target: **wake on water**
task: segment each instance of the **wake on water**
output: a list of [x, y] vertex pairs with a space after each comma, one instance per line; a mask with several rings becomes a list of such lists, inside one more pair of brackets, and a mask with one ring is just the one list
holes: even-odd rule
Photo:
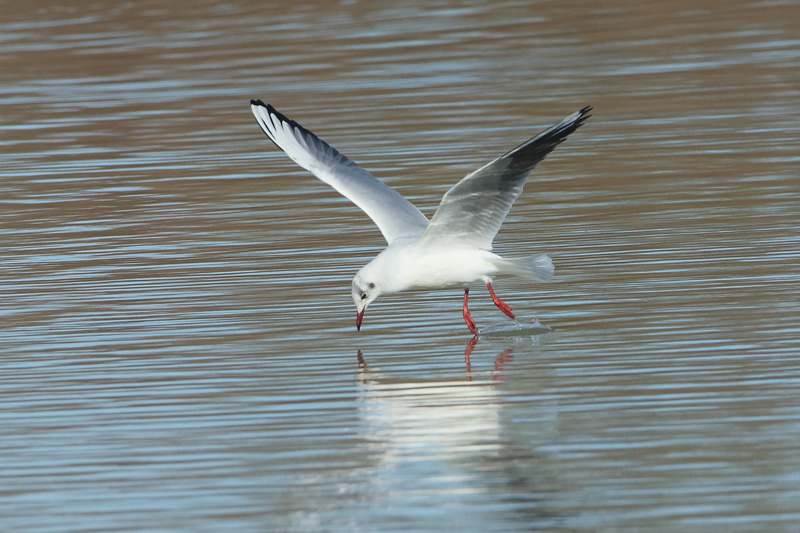
[[487, 326], [483, 328], [479, 328], [479, 336], [494, 337], [515, 337], [536, 335], [540, 335], [553, 331], [550, 327], [542, 324], [536, 319], [530, 323], [521, 323], [515, 320], [511, 324], [505, 322]]

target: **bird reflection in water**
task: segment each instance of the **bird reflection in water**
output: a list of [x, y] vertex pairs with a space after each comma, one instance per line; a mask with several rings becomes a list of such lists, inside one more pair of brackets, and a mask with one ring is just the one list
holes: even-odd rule
[[[494, 367], [495, 371], [500, 372], [507, 370], [508, 365], [513, 361], [513, 357], [514, 347], [508, 347], [498, 355], [495, 360]], [[476, 335], [469, 342], [465, 348], [464, 356], [465, 364], [465, 369], [467, 373], [467, 380], [471, 382], [472, 378], [471, 357], [475, 350], [479, 341]], [[359, 349], [357, 352], [358, 370], [357, 374], [362, 382], [366, 380], [366, 375], [368, 371], [368, 365], [363, 355], [363, 352]], [[494, 375], [493, 379], [498, 379], [498, 375]]]
[[[474, 336], [466, 346], [464, 355], [468, 381], [472, 379], [471, 372], [471, 356], [474, 352], [478, 344], [479, 340], [479, 336]], [[505, 370], [507, 366], [513, 359], [514, 347], [509, 347], [499, 354], [496, 359], [494, 366], [496, 371], [500, 371]], [[492, 379], [498, 379], [497, 374]]]

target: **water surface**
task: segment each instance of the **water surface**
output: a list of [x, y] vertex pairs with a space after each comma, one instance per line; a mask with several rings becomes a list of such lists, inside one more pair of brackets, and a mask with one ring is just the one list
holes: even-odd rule
[[[0, 178], [0, 367], [1, 529], [12, 531], [431, 531], [446, 528], [483, 531], [714, 530], [791, 530], [800, 518], [800, 394], [798, 270], [800, 41], [796, 35], [797, 8], [790, 2], [699, 3], [492, 3], [330, 4], [129, 2], [115, 6], [79, 1], [65, 7], [7, 3], [0, 27], [0, 113], [3, 162]], [[355, 331], [349, 278], [384, 246], [380, 234], [362, 213], [269, 145], [248, 111], [250, 97], [270, 101], [396, 188], [430, 215], [444, 191], [462, 176], [584, 105], [594, 105], [593, 118], [537, 168], [495, 243], [509, 257], [548, 251], [556, 263], [556, 278], [546, 285], [499, 279], [494, 286], [525, 324], [537, 319], [552, 331], [472, 339], [461, 319], [459, 291], [389, 296], [370, 306], [361, 333]], [[510, 326], [478, 285], [470, 301], [477, 323], [484, 331]]]

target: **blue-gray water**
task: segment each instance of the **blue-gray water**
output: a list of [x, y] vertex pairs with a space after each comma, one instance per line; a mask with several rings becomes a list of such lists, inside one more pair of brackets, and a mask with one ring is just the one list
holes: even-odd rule
[[[620, 2], [602, 7], [592, 2], [406, 3], [188, 3], [128, 2], [116, 6], [78, 0], [67, 7], [18, 1], [4, 3], [0, 31], [0, 353], [0, 531], [404, 531], [793, 530], [800, 519], [800, 296], [800, 183], [800, 51], [794, 2]], [[594, 105], [593, 118], [538, 167], [496, 241], [498, 252], [512, 256], [548, 251], [556, 263], [556, 278], [546, 285], [499, 279], [494, 287], [526, 324], [536, 319], [553, 331], [529, 336], [484, 336], [475, 344], [463, 323], [459, 291], [386, 296], [370, 306], [359, 334], [349, 293], [351, 275], [383, 247], [381, 235], [364, 214], [294, 164], [266, 140], [249, 113], [250, 97], [271, 102], [396, 188], [430, 214], [444, 191], [462, 176], [586, 104]], [[484, 330], [510, 325], [478, 285], [471, 298], [474, 317]]]

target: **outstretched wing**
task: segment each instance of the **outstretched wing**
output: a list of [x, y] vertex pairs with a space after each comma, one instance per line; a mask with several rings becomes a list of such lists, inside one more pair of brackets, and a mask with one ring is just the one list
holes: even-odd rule
[[375, 223], [390, 245], [396, 239], [407, 237], [417, 237], [423, 233], [428, 224], [428, 219], [412, 204], [398, 193], [378, 180], [365, 170], [296, 122], [289, 119], [261, 100], [251, 100], [251, 109], [259, 125], [272, 141], [300, 166], [331, 186], [362, 209]]
[[419, 242], [427, 246], [436, 245], [437, 241], [460, 242], [487, 250], [492, 248], [492, 242], [516, 199], [521, 194], [527, 176], [539, 162], [569, 135], [582, 125], [590, 116], [591, 107], [587, 106], [497, 159], [465, 177], [446, 193]]

